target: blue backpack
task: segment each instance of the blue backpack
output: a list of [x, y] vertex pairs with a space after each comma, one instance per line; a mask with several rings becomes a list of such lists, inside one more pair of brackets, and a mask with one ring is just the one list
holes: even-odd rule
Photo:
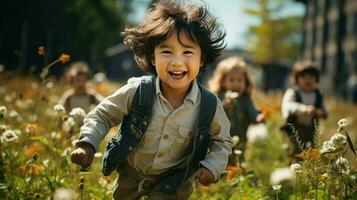
[[[105, 152], [103, 156], [103, 166], [102, 171], [105, 176], [110, 175], [112, 171], [116, 170], [126, 159], [129, 153], [135, 149], [149, 125], [152, 114], [153, 99], [155, 95], [155, 76], [143, 76], [138, 88], [135, 93], [129, 112], [124, 118], [118, 133], [118, 137], [113, 138], [108, 144]], [[185, 180], [192, 176], [199, 167], [199, 163], [204, 159], [208, 151], [209, 136], [208, 132], [216, 110], [217, 102], [217, 97], [205, 89], [199, 84], [199, 86], [201, 93], [201, 100], [198, 119], [193, 130], [194, 136], [194, 141], [192, 147], [191, 147], [187, 164], [184, 168], [170, 169], [166, 176], [158, 181], [158, 186], [161, 192], [166, 193], [174, 192]]]

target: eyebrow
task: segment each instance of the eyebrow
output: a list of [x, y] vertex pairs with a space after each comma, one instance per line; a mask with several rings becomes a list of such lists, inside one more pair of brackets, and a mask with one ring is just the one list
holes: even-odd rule
[[[159, 45], [159, 48], [171, 48], [171, 46], [169, 45]], [[196, 47], [188, 45], [181, 45], [184, 46], [186, 48], [196, 49]]]

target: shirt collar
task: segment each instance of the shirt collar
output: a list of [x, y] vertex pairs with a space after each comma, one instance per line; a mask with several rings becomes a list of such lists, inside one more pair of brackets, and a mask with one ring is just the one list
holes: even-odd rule
[[[196, 79], [194, 79], [191, 84], [191, 87], [189, 92], [186, 96], [183, 103], [194, 104], [198, 101], [199, 97], [199, 93], [200, 93], [199, 87]], [[158, 94], [163, 95], [160, 86], [160, 78], [157, 76], [155, 84], [156, 94]]]

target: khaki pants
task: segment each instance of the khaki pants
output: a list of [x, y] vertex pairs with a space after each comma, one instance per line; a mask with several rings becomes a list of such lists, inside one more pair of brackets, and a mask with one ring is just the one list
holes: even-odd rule
[[192, 182], [193, 184], [193, 177], [187, 180], [173, 193], [168, 194], [162, 193], [155, 186], [156, 184], [155, 179], [148, 180], [143, 178], [133, 169], [126, 164], [124, 168], [119, 172], [120, 174], [118, 178], [117, 177], [115, 188], [113, 194], [113, 199], [118, 200], [139, 200], [143, 196], [147, 196], [149, 200], [185, 200], [189, 198], [193, 191]]

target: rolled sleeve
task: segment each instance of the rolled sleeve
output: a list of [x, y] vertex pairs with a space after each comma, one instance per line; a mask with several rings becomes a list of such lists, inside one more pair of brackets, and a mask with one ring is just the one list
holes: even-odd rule
[[214, 176], [217, 182], [219, 178], [224, 171], [227, 165], [228, 161], [228, 157], [231, 153], [233, 144], [230, 134], [230, 123], [224, 111], [221, 101], [217, 99], [218, 102], [215, 115], [210, 128], [209, 133], [210, 144], [209, 145], [209, 151], [204, 160], [201, 161], [200, 164], [207, 168]]
[[89, 143], [97, 150], [101, 142], [108, 133], [110, 128], [117, 125], [121, 123], [125, 115], [127, 115], [132, 101], [137, 88], [140, 82], [140, 78], [135, 80], [132, 80], [125, 85], [119, 89], [114, 93], [106, 98], [90, 112], [87, 115], [84, 120], [84, 124], [80, 130], [79, 142], [85, 142]]

